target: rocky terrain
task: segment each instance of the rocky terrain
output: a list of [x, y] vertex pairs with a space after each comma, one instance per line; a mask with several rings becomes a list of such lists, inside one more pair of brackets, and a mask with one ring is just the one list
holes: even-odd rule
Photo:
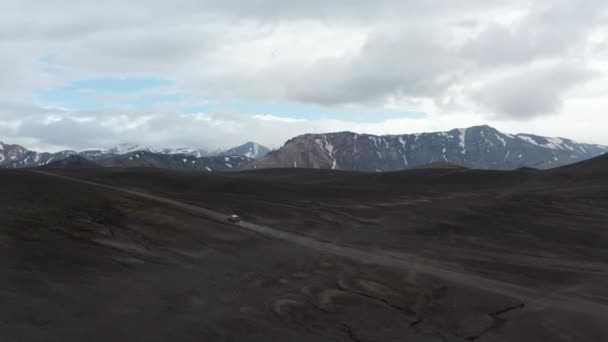
[[[6, 341], [345, 341], [603, 341], [608, 339], [608, 253], [605, 247], [608, 242], [608, 155], [552, 170], [484, 171], [442, 166], [398, 172], [362, 173], [335, 170], [275, 169], [223, 173], [179, 172], [164, 169], [86, 168], [51, 168], [42, 170], [1, 169], [0, 216], [0, 335]], [[240, 225], [229, 224], [224, 217], [234, 213], [244, 219]]]
[[280, 149], [271, 152], [253, 164], [257, 168], [314, 168], [362, 171], [392, 171], [412, 168], [434, 162], [449, 162], [471, 168], [482, 169], [511, 170], [523, 167], [545, 169], [569, 164], [594, 157], [608, 151], [608, 147], [604, 146], [579, 143], [565, 138], [550, 138], [527, 134], [513, 135], [501, 132], [489, 126], [477, 126], [464, 129], [456, 129], [446, 132], [380, 136], [347, 132], [320, 134], [308, 134], [296, 137], [288, 141]]

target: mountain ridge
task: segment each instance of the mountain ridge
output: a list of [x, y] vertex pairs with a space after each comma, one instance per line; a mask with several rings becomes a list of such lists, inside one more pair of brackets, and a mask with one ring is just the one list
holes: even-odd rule
[[453, 129], [449, 131], [395, 135], [383, 135], [361, 134], [346, 131], [342, 132], [319, 134], [304, 134], [290, 139], [279, 149], [271, 152], [253, 164], [253, 168], [295, 167], [337, 169], [359, 171], [393, 171], [412, 168], [422, 165], [437, 162], [450, 162], [470, 168], [485, 169], [512, 170], [523, 167], [546, 169], [569, 164], [594, 157], [608, 151], [608, 147], [594, 144], [583, 144], [567, 138], [555, 138], [523, 133], [515, 134], [503, 133], [487, 125]]
[[[212, 153], [205, 149], [187, 148], [155, 148], [128, 143], [121, 144], [109, 149], [89, 149], [81, 151], [66, 150], [53, 153], [32, 151], [20, 145], [0, 143], [0, 167], [7, 168], [42, 167], [76, 156], [84, 158], [100, 166], [141, 167], [157, 167], [162, 168], [210, 171], [227, 171], [239, 169], [253, 160], [249, 157], [225, 152], [217, 152]], [[71, 162], [54, 164], [66, 167], [76, 164]], [[259, 149], [267, 149], [261, 145], [257, 144]]]
[[546, 137], [525, 133], [511, 134], [501, 132], [487, 125], [464, 128], [458, 128], [447, 131], [394, 135], [381, 135], [363, 134], [347, 131], [319, 134], [309, 133], [290, 138], [281, 148], [272, 151], [257, 143], [249, 142], [214, 155], [207, 155], [208, 150], [191, 148], [154, 148], [132, 144], [122, 144], [107, 150], [62, 151], [55, 153], [31, 151], [21, 146], [0, 143], [0, 167], [8, 168], [39, 167], [75, 155], [83, 157], [102, 166], [135, 167], [155, 167], [177, 169], [190, 169], [206, 171], [226, 171], [265, 168], [309, 168], [375, 172], [405, 170], [435, 163], [451, 163], [474, 169], [514, 170], [521, 168], [547, 169], [575, 163], [608, 152], [608, 146], [580, 143], [570, 139], [558, 137]]
[[264, 146], [254, 142], [249, 141], [242, 145], [229, 149], [219, 155], [240, 155], [245, 156], [249, 158], [255, 159], [259, 159], [266, 155], [271, 150]]

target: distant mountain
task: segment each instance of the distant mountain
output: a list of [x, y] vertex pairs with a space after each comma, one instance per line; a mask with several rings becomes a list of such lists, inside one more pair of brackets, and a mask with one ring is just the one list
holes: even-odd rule
[[244, 144], [237, 147], [232, 148], [221, 154], [222, 155], [239, 155], [254, 159], [259, 159], [267, 154], [270, 150], [270, 149], [257, 143], [253, 142], [248, 142]]
[[108, 152], [108, 150], [86, 150], [77, 153], [78, 155], [93, 161], [101, 160], [107, 158], [121, 155]]
[[154, 148], [131, 144], [123, 144], [107, 150], [90, 150], [78, 152], [69, 150], [52, 153], [31, 151], [21, 146], [0, 143], [0, 167], [9, 168], [37, 167], [60, 161], [73, 156], [79, 156], [102, 166], [129, 167], [154, 167], [183, 170], [221, 171], [251, 168], [312, 168], [363, 171], [389, 171], [413, 168], [428, 164], [449, 162], [469, 168], [510, 170], [524, 167], [528, 168], [545, 169], [571, 164], [597, 156], [608, 151], [606, 146], [579, 143], [569, 139], [544, 137], [530, 134], [513, 135], [501, 132], [489, 126], [477, 126], [443, 132], [380, 136], [347, 132], [320, 134], [306, 134], [290, 139], [280, 149], [273, 151], [256, 143], [250, 142], [214, 156], [208, 150], [187, 148]]
[[501, 132], [487, 125], [443, 132], [380, 136], [347, 132], [320, 134], [307, 134], [296, 137], [288, 141], [278, 150], [270, 152], [259, 160], [252, 163], [252, 168], [265, 168], [288, 167], [334, 169], [364, 171], [388, 171], [412, 168], [435, 162], [450, 162], [470, 168], [507, 170], [528, 167], [545, 169], [569, 164], [597, 156], [608, 151], [606, 146], [579, 143], [566, 138], [551, 138], [528, 134], [513, 135]]
[[41, 153], [29, 150], [19, 145], [0, 143], [0, 167], [13, 168], [36, 166], [42, 166], [54, 161], [64, 159], [72, 155], [77, 154], [77, 152], [68, 150], [55, 153], [46, 153], [48, 152]]
[[174, 154], [187, 155], [196, 157], [200, 158], [201, 157], [209, 157], [218, 155], [221, 151], [212, 151], [204, 149], [188, 148], [172, 148], [174, 149], [166, 148], [160, 149], [153, 149], [152, 151], [156, 153], [173, 155]]
[[[189, 149], [155, 149], [129, 144], [124, 144], [108, 150], [89, 150], [80, 152], [72, 151], [61, 151], [56, 153], [38, 152], [29, 150], [19, 145], [12, 145], [0, 143], [0, 167], [11, 168], [40, 167], [44, 166], [53, 167], [91, 167], [96, 166], [132, 168], [139, 167], [152, 167], [181, 170], [222, 171], [228, 171], [241, 169], [251, 163], [253, 159], [238, 155], [206, 156], [205, 150]], [[91, 162], [86, 164], [85, 160]]]
[[142, 146], [135, 144], [124, 143], [114, 147], [107, 150], [100, 150], [107, 154], [109, 154], [120, 155], [138, 151], [145, 151], [152, 152], [152, 149], [149, 147]]
[[15, 161], [20, 160], [25, 157], [29, 151], [21, 146], [19, 145], [15, 145], [5, 144], [0, 141], [0, 165], [7, 164], [11, 163]]
[[198, 157], [204, 157], [216, 155], [220, 153], [219, 151], [210, 151], [205, 149], [189, 148], [184, 147], [180, 148], [158, 148], [138, 145], [136, 144], [122, 144], [106, 150], [93, 150], [83, 151], [78, 154], [96, 158], [102, 158], [106, 156], [112, 155], [114, 156], [128, 154], [134, 152], [151, 152], [161, 154], [183, 154]]

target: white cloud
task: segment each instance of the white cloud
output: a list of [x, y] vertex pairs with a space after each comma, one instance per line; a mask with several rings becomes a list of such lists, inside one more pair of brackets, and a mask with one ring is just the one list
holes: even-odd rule
[[302, 122], [306, 122], [306, 120], [302, 119], [287, 117], [281, 117], [272, 115], [264, 114], [255, 114], [257, 115], [252, 115], [253, 118], [258, 120], [267, 121], [271, 121], [287, 123]]
[[[446, 115], [434, 111], [432, 103], [423, 104], [432, 114], [425, 118], [394, 118], [372, 123], [364, 123], [334, 119], [302, 120], [276, 119], [263, 114], [258, 115], [231, 113], [201, 113], [189, 115], [179, 114], [178, 110], [154, 109], [154, 116], [145, 110], [127, 115], [109, 110], [105, 112], [67, 113], [59, 111], [45, 114], [62, 119], [46, 122], [46, 116], [41, 115], [34, 110], [17, 121], [6, 122], [0, 121], [0, 141], [23, 144], [27, 147], [53, 151], [70, 148], [78, 149], [111, 147], [124, 142], [129, 142], [152, 146], [173, 147], [226, 148], [251, 140], [273, 147], [278, 147], [293, 136], [306, 133], [318, 133], [334, 131], [350, 131], [377, 134], [397, 134], [447, 130], [457, 127], [465, 127], [488, 123], [484, 115], [459, 112]], [[608, 117], [597, 118], [592, 114], [586, 114], [586, 104], [580, 103], [569, 108], [581, 113], [574, 122], [565, 115], [540, 117], [524, 122], [516, 120], [489, 122], [495, 127], [508, 133], [535, 133], [551, 136], [564, 136], [563, 132], [567, 132], [566, 137], [581, 141], [608, 145], [608, 140], [603, 129], [608, 123]], [[96, 120], [79, 120], [91, 116]]]
[[495, 113], [496, 116], [518, 119], [529, 119], [538, 116], [553, 114], [561, 109], [564, 96], [567, 91], [588, 80], [596, 74], [591, 70], [575, 65], [559, 64], [555, 65], [527, 68], [513, 72], [483, 84], [478, 90], [473, 93], [473, 98], [479, 103], [490, 113]]

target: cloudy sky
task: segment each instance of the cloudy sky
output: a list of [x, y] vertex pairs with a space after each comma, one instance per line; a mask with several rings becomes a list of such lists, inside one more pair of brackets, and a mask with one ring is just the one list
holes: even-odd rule
[[462, 0], [306, 0], [160, 0], [48, 1], [0, 1], [0, 61], [3, 71], [0, 78], [0, 141], [22, 144], [30, 148], [50, 151], [67, 148], [109, 147], [124, 142], [171, 147], [185, 146], [215, 148], [229, 146], [251, 140], [275, 147], [296, 134], [345, 130], [381, 134], [413, 133], [487, 124], [509, 133], [527, 132], [608, 145], [608, 2], [604, 0], [532, 0], [528, 1]]

